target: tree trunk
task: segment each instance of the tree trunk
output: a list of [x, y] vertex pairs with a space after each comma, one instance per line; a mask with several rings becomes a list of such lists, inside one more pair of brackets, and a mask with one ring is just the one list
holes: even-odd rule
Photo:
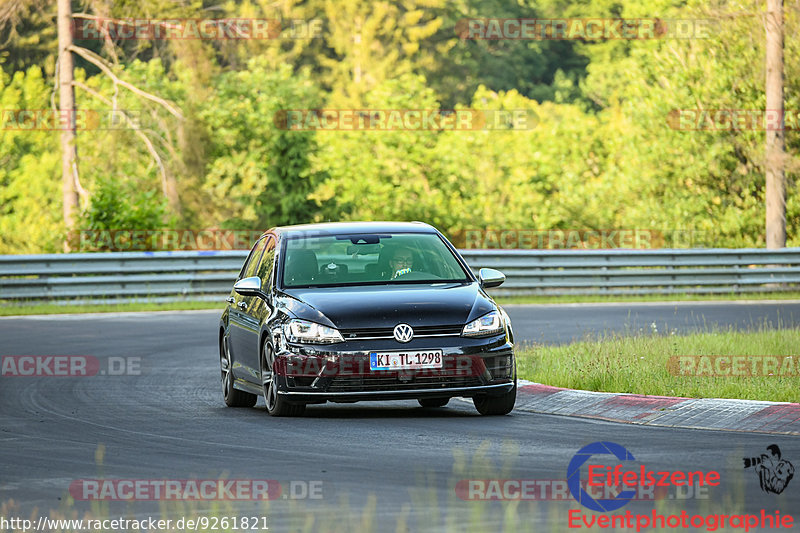
[[767, 249], [783, 248], [786, 244], [786, 187], [785, 168], [784, 108], [783, 84], [784, 80], [783, 53], [784, 41], [783, 18], [783, 0], [767, 0], [766, 31], [766, 151], [766, 245]]
[[69, 48], [72, 44], [72, 23], [71, 0], [58, 0], [57, 13], [57, 23], [59, 54], [59, 102], [61, 122], [63, 129], [61, 135], [62, 161], [62, 184], [63, 216], [68, 235], [64, 245], [64, 251], [68, 252], [70, 248], [69, 239], [70, 232], [74, 229], [75, 219], [78, 212], [79, 200], [75, 177], [77, 173], [77, 154], [75, 120], [75, 103], [73, 81], [73, 58]]

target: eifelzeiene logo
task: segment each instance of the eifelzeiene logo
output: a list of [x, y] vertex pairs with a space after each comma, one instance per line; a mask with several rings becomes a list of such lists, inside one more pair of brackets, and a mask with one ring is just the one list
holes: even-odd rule
[[621, 486], [625, 489], [612, 498], [594, 499], [580, 484], [582, 466], [588, 463], [591, 458], [598, 455], [611, 455], [622, 462], [635, 461], [635, 457], [621, 445], [611, 442], [604, 441], [589, 444], [578, 451], [570, 461], [567, 471], [568, 486], [573, 497], [582, 505], [594, 511], [607, 512], [621, 508], [634, 498], [636, 492], [631, 489], [637, 486], [649, 486], [662, 487], [696, 485], [701, 486], [719, 486], [720, 474], [715, 471], [706, 472], [656, 471], [648, 470], [645, 465], [639, 465], [637, 469], [624, 471], [622, 463], [612, 467], [595, 464], [588, 464], [588, 485], [616, 487]]
[[[634, 499], [636, 492], [632, 489], [637, 486], [676, 487], [687, 485], [714, 486], [720, 485], [720, 474], [716, 471], [653, 471], [642, 465], [626, 470], [623, 464], [611, 466], [596, 463], [616, 459], [621, 463], [637, 461], [632, 453], [620, 445], [612, 442], [603, 441], [592, 443], [580, 449], [573, 457], [567, 469], [568, 486], [573, 498], [583, 506], [601, 513], [618, 510]], [[697, 515], [682, 511], [678, 514], [663, 514], [654, 509], [648, 513], [633, 513], [628, 510], [623, 513], [596, 515], [584, 514], [579, 508], [568, 511], [568, 528], [634, 529], [638, 532], [650, 528], [703, 528], [708, 531], [715, 531], [719, 529], [743, 529], [747, 531], [756, 528], [792, 528], [794, 518], [790, 515], [782, 515], [779, 510], [768, 514], [764, 509], [758, 514], [719, 514]], [[588, 471], [588, 486], [620, 486], [624, 489], [611, 498], [594, 498], [581, 485], [581, 469], [585, 464]]]

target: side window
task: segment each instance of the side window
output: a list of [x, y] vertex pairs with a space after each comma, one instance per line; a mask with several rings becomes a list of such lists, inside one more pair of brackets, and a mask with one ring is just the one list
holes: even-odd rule
[[262, 287], [267, 287], [268, 285], [269, 279], [273, 269], [275, 253], [275, 241], [271, 236], [266, 238], [267, 243], [257, 274], [262, 280]]
[[256, 244], [251, 252], [240, 279], [254, 276], [262, 254], [267, 243], [267, 239], [261, 239]]

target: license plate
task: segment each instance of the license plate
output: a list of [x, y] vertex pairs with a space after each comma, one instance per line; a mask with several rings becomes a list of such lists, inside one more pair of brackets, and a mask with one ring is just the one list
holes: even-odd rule
[[422, 351], [400, 352], [370, 352], [370, 370], [400, 370], [419, 369], [442, 368], [443, 364], [443, 355], [442, 350], [426, 350]]

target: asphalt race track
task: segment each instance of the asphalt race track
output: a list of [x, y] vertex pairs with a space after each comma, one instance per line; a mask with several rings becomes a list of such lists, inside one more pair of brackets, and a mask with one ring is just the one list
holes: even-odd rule
[[[771, 443], [779, 445], [784, 458], [800, 469], [800, 441], [797, 437], [651, 427], [518, 412], [504, 417], [480, 417], [470, 403], [454, 400], [446, 408], [425, 410], [413, 402], [334, 404], [309, 407], [303, 418], [279, 419], [266, 416], [262, 401], [253, 409], [226, 409], [221, 397], [215, 327], [218, 311], [11, 318], [0, 320], [0, 355], [86, 355], [98, 360], [97, 375], [74, 377], [0, 377], [0, 517], [82, 517], [86, 511], [99, 518], [263, 517], [271, 532], [311, 531], [567, 531], [570, 509], [587, 518], [625, 513], [696, 514], [789, 514], [800, 519], [800, 471], [780, 495], [762, 491], [753, 468], [743, 469], [743, 457], [760, 457]], [[634, 332], [655, 322], [659, 332], [710, 327], [798, 326], [800, 315], [799, 303], [698, 303], [555, 306], [507, 306], [518, 340], [557, 343], [605, 331]], [[667, 487], [655, 503], [646, 496], [610, 513], [594, 513], [563, 492], [569, 462], [581, 447], [599, 440], [623, 445], [647, 471], [719, 472], [719, 485], [700, 488]], [[86, 501], [80, 488], [95, 479], [124, 480], [273, 480], [281, 485], [268, 502], [239, 499], [220, 501]], [[491, 487], [501, 487], [511, 499], [517, 497], [519, 479], [531, 490], [523, 501], [473, 501], [468, 498], [492, 497]], [[594, 464], [619, 464], [594, 455]], [[515, 480], [495, 483], [469, 480]]]
[[656, 332], [662, 334], [674, 332], [678, 334], [717, 329], [729, 329], [751, 330], [763, 327], [770, 329], [799, 327], [800, 323], [800, 302], [677, 302], [676, 303], [594, 304], [524, 305], [503, 305], [512, 320], [517, 341], [528, 342], [533, 341], [548, 344], [561, 344], [584, 338], [612, 334], [625, 335]]

